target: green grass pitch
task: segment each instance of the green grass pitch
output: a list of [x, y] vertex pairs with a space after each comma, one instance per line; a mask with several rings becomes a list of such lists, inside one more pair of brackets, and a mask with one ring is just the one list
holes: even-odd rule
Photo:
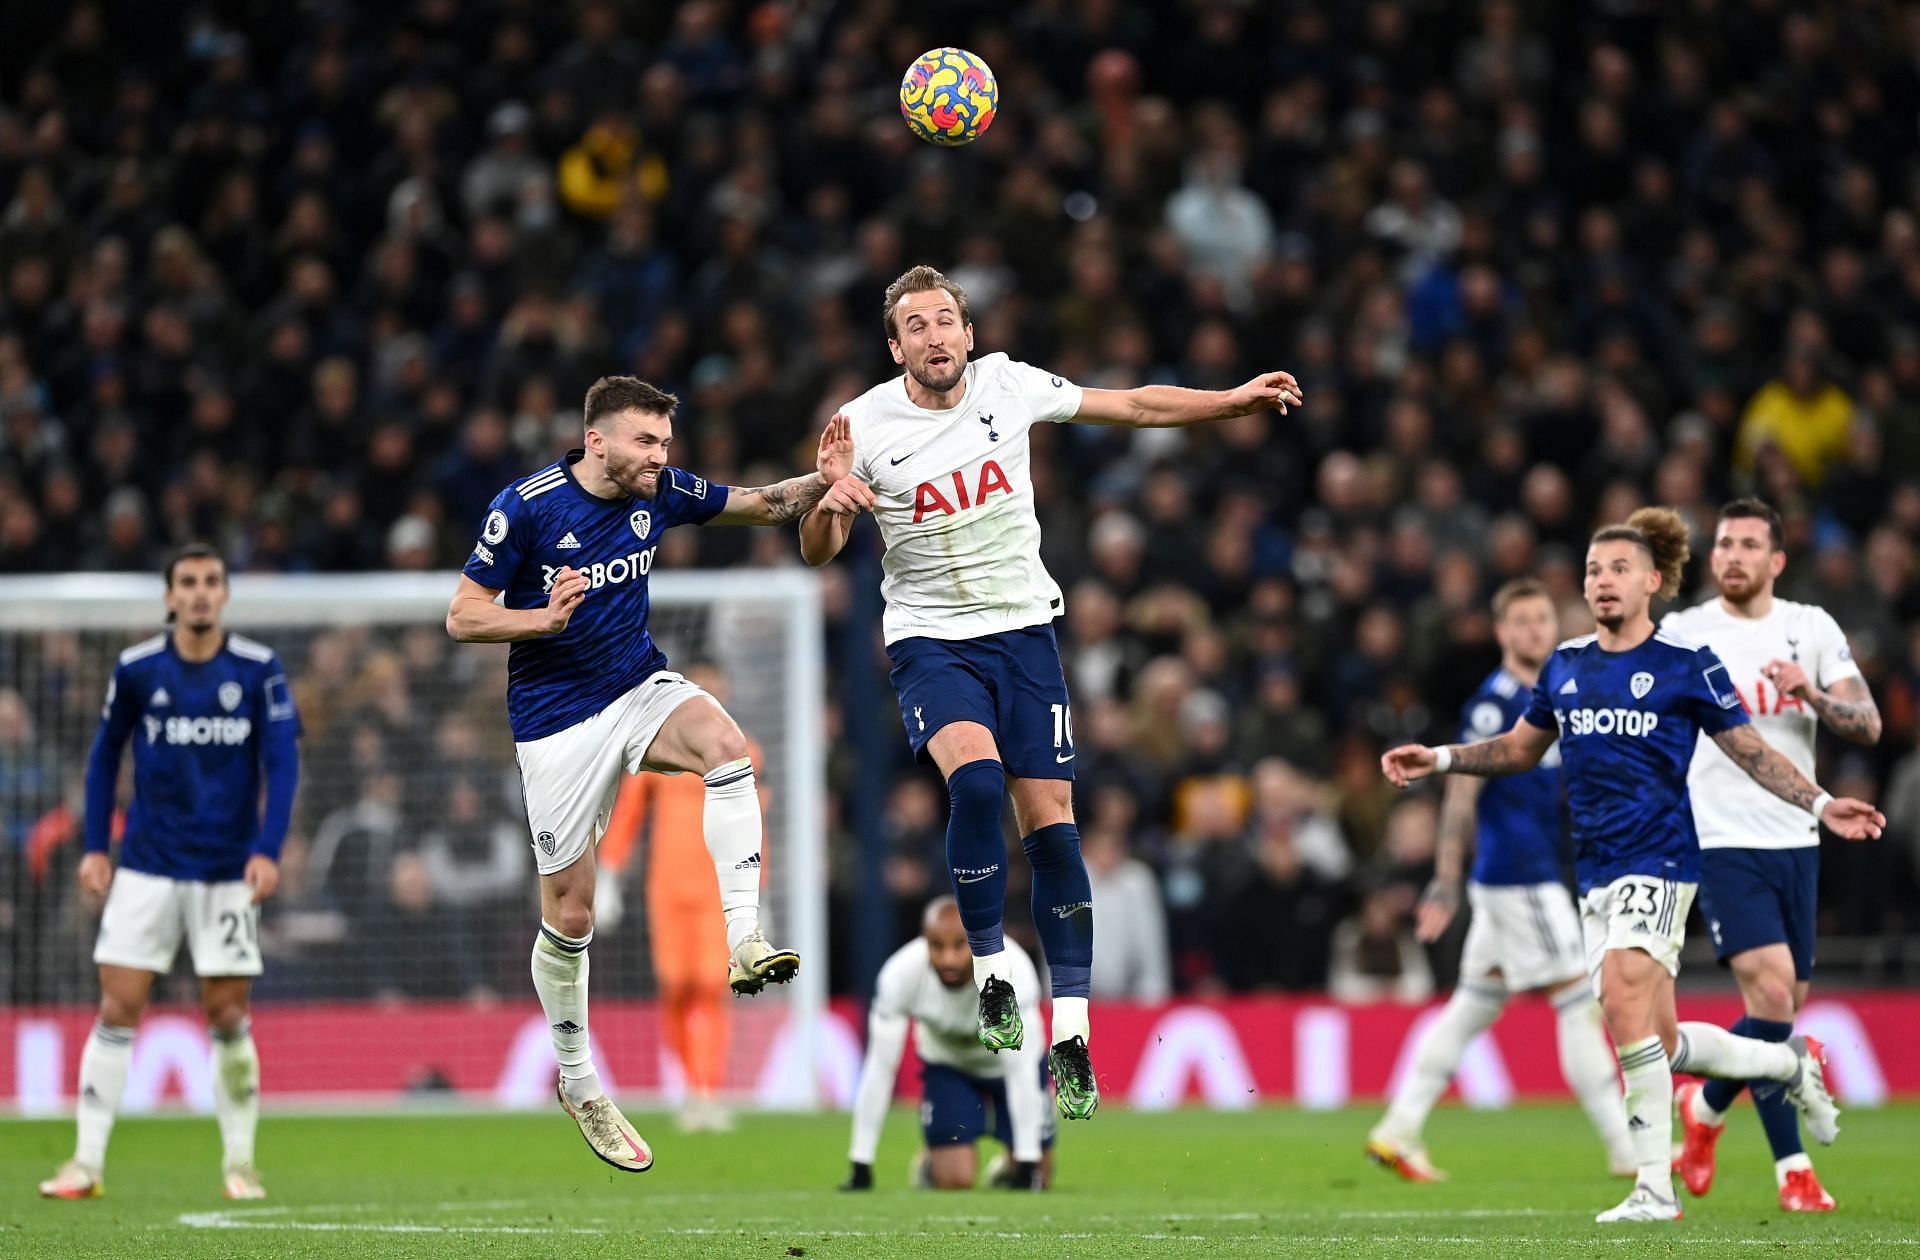
[[1058, 1187], [1048, 1194], [914, 1192], [903, 1185], [917, 1129], [904, 1111], [891, 1118], [870, 1194], [839, 1194], [848, 1124], [842, 1116], [745, 1116], [733, 1135], [681, 1137], [659, 1116], [634, 1117], [656, 1147], [657, 1167], [645, 1175], [621, 1175], [596, 1162], [563, 1115], [268, 1117], [260, 1133], [261, 1166], [273, 1198], [263, 1205], [231, 1205], [220, 1196], [213, 1121], [128, 1120], [116, 1130], [105, 1198], [77, 1203], [39, 1201], [34, 1187], [71, 1148], [69, 1123], [0, 1121], [0, 1255], [27, 1257], [502, 1257], [567, 1255], [740, 1257], [1245, 1256], [1613, 1256], [1920, 1255], [1920, 1104], [1849, 1113], [1839, 1145], [1817, 1160], [1842, 1210], [1826, 1217], [1788, 1217], [1776, 1208], [1770, 1160], [1750, 1110], [1735, 1113], [1715, 1190], [1676, 1225], [1596, 1227], [1591, 1215], [1623, 1197], [1581, 1115], [1572, 1107], [1530, 1107], [1496, 1113], [1442, 1109], [1427, 1134], [1436, 1160], [1453, 1178], [1441, 1186], [1409, 1186], [1366, 1164], [1360, 1150], [1373, 1112], [1130, 1113], [1114, 1107], [1062, 1134]]

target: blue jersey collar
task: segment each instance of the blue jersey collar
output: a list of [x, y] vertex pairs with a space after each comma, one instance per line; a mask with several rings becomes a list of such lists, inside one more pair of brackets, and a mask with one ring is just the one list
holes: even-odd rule
[[165, 652], [180, 665], [191, 668], [199, 668], [210, 664], [219, 659], [227, 650], [231, 635], [231, 631], [223, 631], [219, 649], [205, 661], [189, 661], [178, 652], [175, 632], [170, 628], [165, 636]]
[[568, 483], [580, 498], [589, 503], [607, 508], [624, 509], [631, 500], [631, 495], [615, 499], [603, 497], [587, 490], [578, 480], [574, 471], [574, 465], [585, 457], [585, 448], [573, 448], [568, 451], [559, 464]]

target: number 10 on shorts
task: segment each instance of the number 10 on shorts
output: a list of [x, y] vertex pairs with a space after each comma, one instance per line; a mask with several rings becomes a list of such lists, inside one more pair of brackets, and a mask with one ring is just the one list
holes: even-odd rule
[[[1062, 762], [1072, 759], [1073, 731], [1070, 705], [1056, 703], [1051, 705], [1053, 724], [1053, 743], [1056, 750], [1056, 762]], [[1065, 748], [1064, 756], [1059, 751]]]

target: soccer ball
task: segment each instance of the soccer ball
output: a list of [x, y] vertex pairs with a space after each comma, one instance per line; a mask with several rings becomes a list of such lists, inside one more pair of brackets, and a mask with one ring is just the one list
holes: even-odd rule
[[981, 57], [964, 49], [945, 47], [926, 51], [908, 68], [900, 87], [900, 108], [908, 127], [920, 139], [944, 147], [962, 146], [976, 139], [990, 127], [997, 107], [998, 91], [994, 74]]

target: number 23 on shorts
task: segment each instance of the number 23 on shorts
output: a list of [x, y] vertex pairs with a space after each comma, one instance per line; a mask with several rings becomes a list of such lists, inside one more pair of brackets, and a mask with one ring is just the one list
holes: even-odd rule
[[1665, 886], [1660, 881], [1644, 880], [1636, 880], [1618, 885], [1616, 910], [1618, 914], [1650, 917], [1660, 914], [1661, 898]]

